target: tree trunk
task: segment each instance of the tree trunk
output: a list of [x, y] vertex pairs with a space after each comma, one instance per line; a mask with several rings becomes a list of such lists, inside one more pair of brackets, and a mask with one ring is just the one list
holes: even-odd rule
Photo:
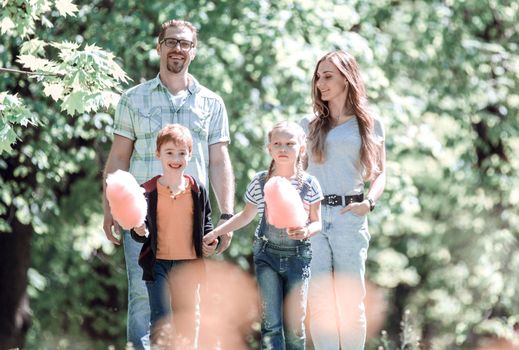
[[0, 303], [2, 311], [0, 313], [0, 349], [24, 348], [25, 336], [30, 325], [30, 313], [29, 302], [26, 290], [28, 282], [27, 272], [30, 265], [30, 244], [32, 236], [32, 229], [30, 225], [23, 225], [14, 217], [10, 223], [12, 227], [12, 233], [0, 232], [0, 279], [2, 287], [0, 289]]

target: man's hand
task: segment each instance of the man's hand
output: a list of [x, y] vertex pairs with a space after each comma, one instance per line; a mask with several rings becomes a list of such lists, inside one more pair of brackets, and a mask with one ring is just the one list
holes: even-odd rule
[[[122, 136], [115, 134], [111, 149], [107, 161], [103, 174], [103, 202], [104, 216], [103, 229], [108, 240], [109, 240], [116, 245], [120, 245], [122, 239], [120, 226], [116, 223], [111, 214], [108, 202], [105, 195], [106, 183], [106, 179], [107, 175], [114, 172], [119, 169], [127, 171], [129, 168], [130, 159], [132, 154], [134, 141]], [[112, 226], [115, 233], [119, 238], [115, 237], [112, 232]]]
[[[224, 252], [230, 245], [233, 236], [233, 232], [230, 232], [221, 236], [220, 237], [220, 243], [218, 246], [217, 253], [220, 254]], [[228, 220], [220, 220], [217, 226], [219, 226]]]
[[215, 253], [217, 245], [218, 245], [218, 238], [212, 240], [210, 243], [206, 241], [205, 237], [207, 237], [207, 234], [204, 238], [203, 245], [203, 253], [204, 257], [207, 257], [212, 255]]
[[[217, 200], [219, 209], [221, 213], [232, 213], [234, 204], [234, 177], [228, 150], [228, 142], [219, 142], [209, 146], [209, 172], [211, 185]], [[229, 247], [232, 237], [232, 232], [231, 232], [221, 236], [219, 245], [217, 249], [217, 253], [221, 253]], [[220, 220], [218, 226], [226, 221], [224, 220]]]
[[[120, 227], [117, 222], [114, 221], [112, 216], [110, 212], [105, 210], [104, 216], [103, 229], [105, 233], [107, 239], [111, 241], [112, 243], [116, 245], [120, 245], [121, 241], [121, 231]], [[112, 230], [112, 226], [115, 233], [119, 238], [113, 235]]]

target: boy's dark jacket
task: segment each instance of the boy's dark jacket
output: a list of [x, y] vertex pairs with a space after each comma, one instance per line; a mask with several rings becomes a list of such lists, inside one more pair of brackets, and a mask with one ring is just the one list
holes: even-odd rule
[[[143, 281], [154, 281], [153, 268], [156, 261], [157, 241], [157, 220], [156, 222], [158, 192], [157, 194], [157, 182], [160, 176], [159, 175], [141, 185], [145, 190], [145, 196], [148, 203], [148, 207], [146, 219], [146, 226], [149, 232], [149, 237], [139, 236], [131, 229], [131, 235], [133, 239], [139, 242], [144, 243], [139, 256], [139, 264], [143, 269]], [[193, 242], [198, 259], [203, 257], [202, 242], [203, 236], [213, 230], [211, 218], [211, 210], [210, 203], [207, 192], [203, 185], [197, 183], [193, 177], [185, 175], [186, 180], [188, 180], [191, 186], [191, 192], [193, 200]]]

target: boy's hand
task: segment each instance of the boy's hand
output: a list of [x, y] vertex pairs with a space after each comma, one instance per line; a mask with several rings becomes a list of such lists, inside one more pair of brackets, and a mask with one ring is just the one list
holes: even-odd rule
[[214, 239], [210, 242], [206, 241], [205, 237], [209, 236], [207, 234], [204, 238], [203, 243], [203, 253], [204, 257], [207, 257], [212, 255], [215, 253], [217, 245], [218, 245], [218, 238]]
[[309, 237], [309, 233], [307, 225], [303, 227], [291, 228], [287, 228], [287, 234], [290, 239], [297, 240], [301, 240], [305, 239]]
[[140, 236], [146, 236], [147, 232], [147, 230], [145, 224], [142, 224], [142, 225], [138, 227], [134, 227], [133, 230]]

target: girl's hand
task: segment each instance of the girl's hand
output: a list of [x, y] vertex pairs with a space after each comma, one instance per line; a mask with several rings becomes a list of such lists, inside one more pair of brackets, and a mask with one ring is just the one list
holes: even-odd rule
[[203, 243], [203, 253], [204, 257], [207, 257], [212, 255], [215, 253], [217, 245], [218, 245], [218, 238], [215, 239], [211, 242], [210, 243], [205, 241], [205, 237]]
[[138, 227], [134, 227], [133, 230], [140, 236], [146, 236], [147, 232], [147, 230], [145, 224], [142, 224], [142, 225]]
[[345, 208], [341, 209], [340, 213], [343, 214], [349, 211], [351, 211], [353, 215], [359, 216], [363, 216], [367, 215], [370, 211], [370, 205], [368, 200], [364, 200], [364, 201], [356, 203], [352, 203], [348, 204]]
[[203, 242], [209, 244], [211, 244], [215, 242], [215, 241], [218, 242], [218, 238], [219, 236], [214, 230], [203, 237]]
[[309, 237], [309, 233], [307, 225], [303, 227], [293, 228], [287, 228], [287, 234], [290, 239], [297, 240], [301, 240], [305, 239]]

